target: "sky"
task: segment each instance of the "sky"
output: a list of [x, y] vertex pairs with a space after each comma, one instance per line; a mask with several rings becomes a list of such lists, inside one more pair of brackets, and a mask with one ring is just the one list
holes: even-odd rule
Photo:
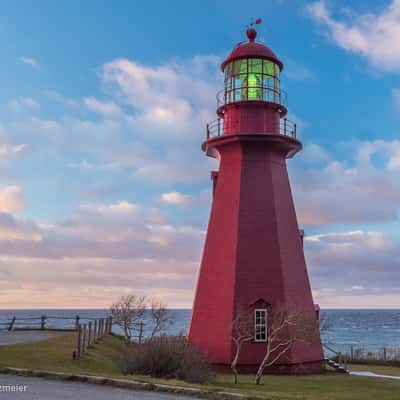
[[237, 1], [101, 1], [3, 0], [0, 18], [0, 243], [0, 308], [106, 308], [121, 295], [134, 293], [157, 297], [173, 308], [191, 308], [210, 208], [210, 171], [218, 165], [201, 152], [206, 123], [215, 119], [216, 93], [224, 85], [219, 65], [237, 43], [244, 40], [245, 25], [253, 18], [263, 18], [257, 38], [272, 48], [285, 65], [281, 82], [289, 97], [289, 118], [297, 122], [304, 150], [287, 163], [300, 227], [306, 231], [305, 252], [315, 302], [324, 308], [400, 308], [400, 0], [255, 0], [248, 4]]

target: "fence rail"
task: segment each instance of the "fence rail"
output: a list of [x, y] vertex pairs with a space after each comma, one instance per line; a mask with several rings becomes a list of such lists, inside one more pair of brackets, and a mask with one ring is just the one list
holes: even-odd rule
[[[279, 127], [271, 128], [271, 131], [276, 132], [281, 135], [291, 137], [295, 139], [297, 138], [297, 124], [293, 122], [286, 118], [280, 120]], [[207, 124], [206, 129], [206, 136], [207, 140], [216, 137], [224, 135], [224, 118], [219, 118]], [[252, 133], [250, 132], [241, 132], [244, 133]]]
[[[72, 316], [39, 315], [41, 316], [34, 316], [20, 317], [14, 316], [11, 318], [0, 320], [0, 331], [9, 331], [32, 330], [46, 330], [69, 331], [77, 331], [79, 326], [84, 320], [87, 324], [90, 320], [93, 324], [95, 320], [102, 319], [95, 317], [82, 317], [78, 315]], [[60, 326], [59, 321], [64, 321], [63, 326]]]

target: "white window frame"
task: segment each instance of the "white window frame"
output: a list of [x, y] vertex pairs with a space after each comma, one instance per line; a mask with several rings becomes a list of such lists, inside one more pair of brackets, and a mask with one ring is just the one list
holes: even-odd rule
[[[267, 309], [263, 308], [258, 308], [254, 310], [254, 341], [259, 343], [262, 342], [267, 342], [268, 331], [267, 330]], [[264, 323], [257, 321], [262, 318], [257, 316], [261, 313], [264, 314]], [[264, 336], [261, 336], [261, 334], [257, 332], [263, 329], [261, 328], [265, 328], [265, 332]]]

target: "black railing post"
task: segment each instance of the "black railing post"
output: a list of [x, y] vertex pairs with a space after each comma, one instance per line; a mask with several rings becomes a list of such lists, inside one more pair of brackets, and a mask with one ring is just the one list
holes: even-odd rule
[[11, 320], [8, 330], [8, 331], [12, 331], [15, 323], [16, 321], [16, 316], [14, 316]]
[[206, 129], [207, 133], [206, 131], [207, 139], [207, 141], [210, 137], [210, 133], [209, 124], [206, 125]]
[[219, 122], [217, 122], [218, 124], [218, 136], [220, 136], [221, 135], [220, 130], [220, 119], [219, 117], [217, 121]]
[[80, 323], [77, 328], [77, 348], [76, 350], [77, 358], [79, 358], [81, 354], [82, 335], [82, 329]]
[[45, 329], [46, 319], [47, 317], [45, 315], [41, 315], [41, 330], [44, 330]]
[[296, 140], [297, 136], [297, 125], [298, 124], [294, 123], [294, 137]]
[[287, 118], [284, 118], [284, 135], [287, 135]]

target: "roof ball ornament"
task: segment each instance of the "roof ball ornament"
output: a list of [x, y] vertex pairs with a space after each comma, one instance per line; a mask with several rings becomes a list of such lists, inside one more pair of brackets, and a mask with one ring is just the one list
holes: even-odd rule
[[258, 25], [262, 23], [262, 19], [261, 18], [257, 18], [255, 21], [251, 20], [250, 24], [248, 25], [247, 26], [246, 34], [249, 41], [249, 42], [253, 43], [254, 42], [257, 35], [257, 31], [253, 28], [254, 25]]

